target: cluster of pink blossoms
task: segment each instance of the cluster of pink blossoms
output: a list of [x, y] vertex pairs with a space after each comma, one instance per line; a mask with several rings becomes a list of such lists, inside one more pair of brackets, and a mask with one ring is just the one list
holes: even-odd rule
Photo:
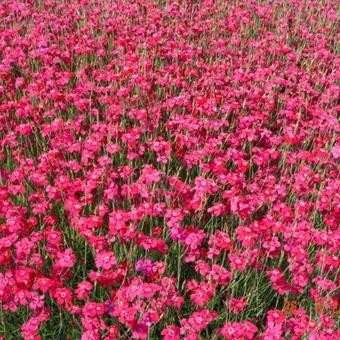
[[[340, 338], [334, 306], [338, 301], [340, 194], [339, 158], [340, 154], [339, 124], [340, 60], [337, 48], [339, 22], [336, 1], [271, 0], [219, 1], [93, 0], [8, 0], [0, 2], [0, 339], [72, 339], [91, 340], [138, 339], [197, 340], [201, 339], [330, 340]], [[294, 301], [295, 310], [284, 310], [287, 301]]]

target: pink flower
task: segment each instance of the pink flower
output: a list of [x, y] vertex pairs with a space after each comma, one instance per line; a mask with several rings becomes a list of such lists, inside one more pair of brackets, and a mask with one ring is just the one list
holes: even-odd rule
[[70, 289], [64, 288], [57, 288], [52, 294], [52, 298], [53, 296], [56, 300], [58, 304], [63, 305], [70, 305], [72, 302], [72, 292]]
[[220, 334], [226, 339], [254, 339], [255, 335], [258, 330], [256, 326], [250, 322], [248, 321], [244, 321], [243, 323], [233, 322], [227, 322], [220, 330]]
[[93, 286], [90, 282], [86, 281], [83, 281], [79, 283], [76, 290], [75, 291], [76, 294], [78, 299], [81, 300], [87, 298], [90, 293], [93, 287]]
[[194, 304], [198, 306], [202, 306], [206, 304], [212, 297], [215, 291], [215, 289], [214, 285], [204, 282], [197, 283], [195, 280], [190, 280], [192, 281], [188, 281], [187, 286], [188, 290], [191, 291], [190, 295], [190, 299], [192, 300]]
[[180, 338], [180, 328], [176, 326], [170, 325], [168, 326], [162, 330], [161, 335], [163, 336], [163, 340], [179, 340]]
[[90, 301], [87, 301], [84, 306], [82, 310], [82, 314], [87, 317], [93, 317], [100, 316], [104, 314], [104, 305], [101, 303], [94, 302]]
[[340, 146], [338, 145], [336, 145], [332, 147], [331, 152], [332, 156], [336, 159], [340, 158]]
[[238, 314], [243, 311], [247, 303], [244, 298], [240, 297], [242, 298], [231, 298], [228, 303], [229, 308], [234, 312], [232, 313]]
[[96, 255], [96, 264], [97, 268], [100, 268], [105, 270], [109, 270], [114, 266], [115, 266], [117, 262], [115, 257], [112, 251], [101, 251], [103, 252], [98, 252]]
[[67, 248], [64, 252], [59, 252], [57, 253], [57, 257], [56, 266], [62, 268], [71, 268], [74, 266], [76, 259], [76, 257], [71, 248]]

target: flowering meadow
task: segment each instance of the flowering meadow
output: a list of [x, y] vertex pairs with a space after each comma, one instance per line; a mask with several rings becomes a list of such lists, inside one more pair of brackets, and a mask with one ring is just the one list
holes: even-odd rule
[[292, 339], [331, 340], [340, 338], [339, 323], [340, 175], [340, 129], [339, 120], [340, 41], [339, 2], [329, 0], [177, 0], [3, 0], [0, 4], [0, 340], [97, 340], [132, 339], [197, 340]]

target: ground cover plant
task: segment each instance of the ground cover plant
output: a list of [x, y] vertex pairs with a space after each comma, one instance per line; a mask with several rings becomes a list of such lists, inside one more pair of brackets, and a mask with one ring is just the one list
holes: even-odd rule
[[118, 0], [3, 0], [0, 4], [0, 339], [49, 340], [145, 339], [184, 340], [209, 339], [339, 339], [338, 321], [340, 185], [339, 174], [340, 143], [339, 136], [339, 10], [337, 1], [267, 0], [222, 1]]

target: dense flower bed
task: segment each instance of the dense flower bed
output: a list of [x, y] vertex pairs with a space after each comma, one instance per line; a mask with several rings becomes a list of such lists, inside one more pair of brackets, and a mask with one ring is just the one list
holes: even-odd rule
[[107, 0], [5, 0], [0, 3], [0, 333], [4, 339], [106, 339], [267, 339], [340, 339], [336, 323], [338, 318], [339, 256], [340, 183], [339, 176], [340, 141], [338, 120], [339, 102], [338, 6], [336, 1], [268, 0], [225, 1]]

